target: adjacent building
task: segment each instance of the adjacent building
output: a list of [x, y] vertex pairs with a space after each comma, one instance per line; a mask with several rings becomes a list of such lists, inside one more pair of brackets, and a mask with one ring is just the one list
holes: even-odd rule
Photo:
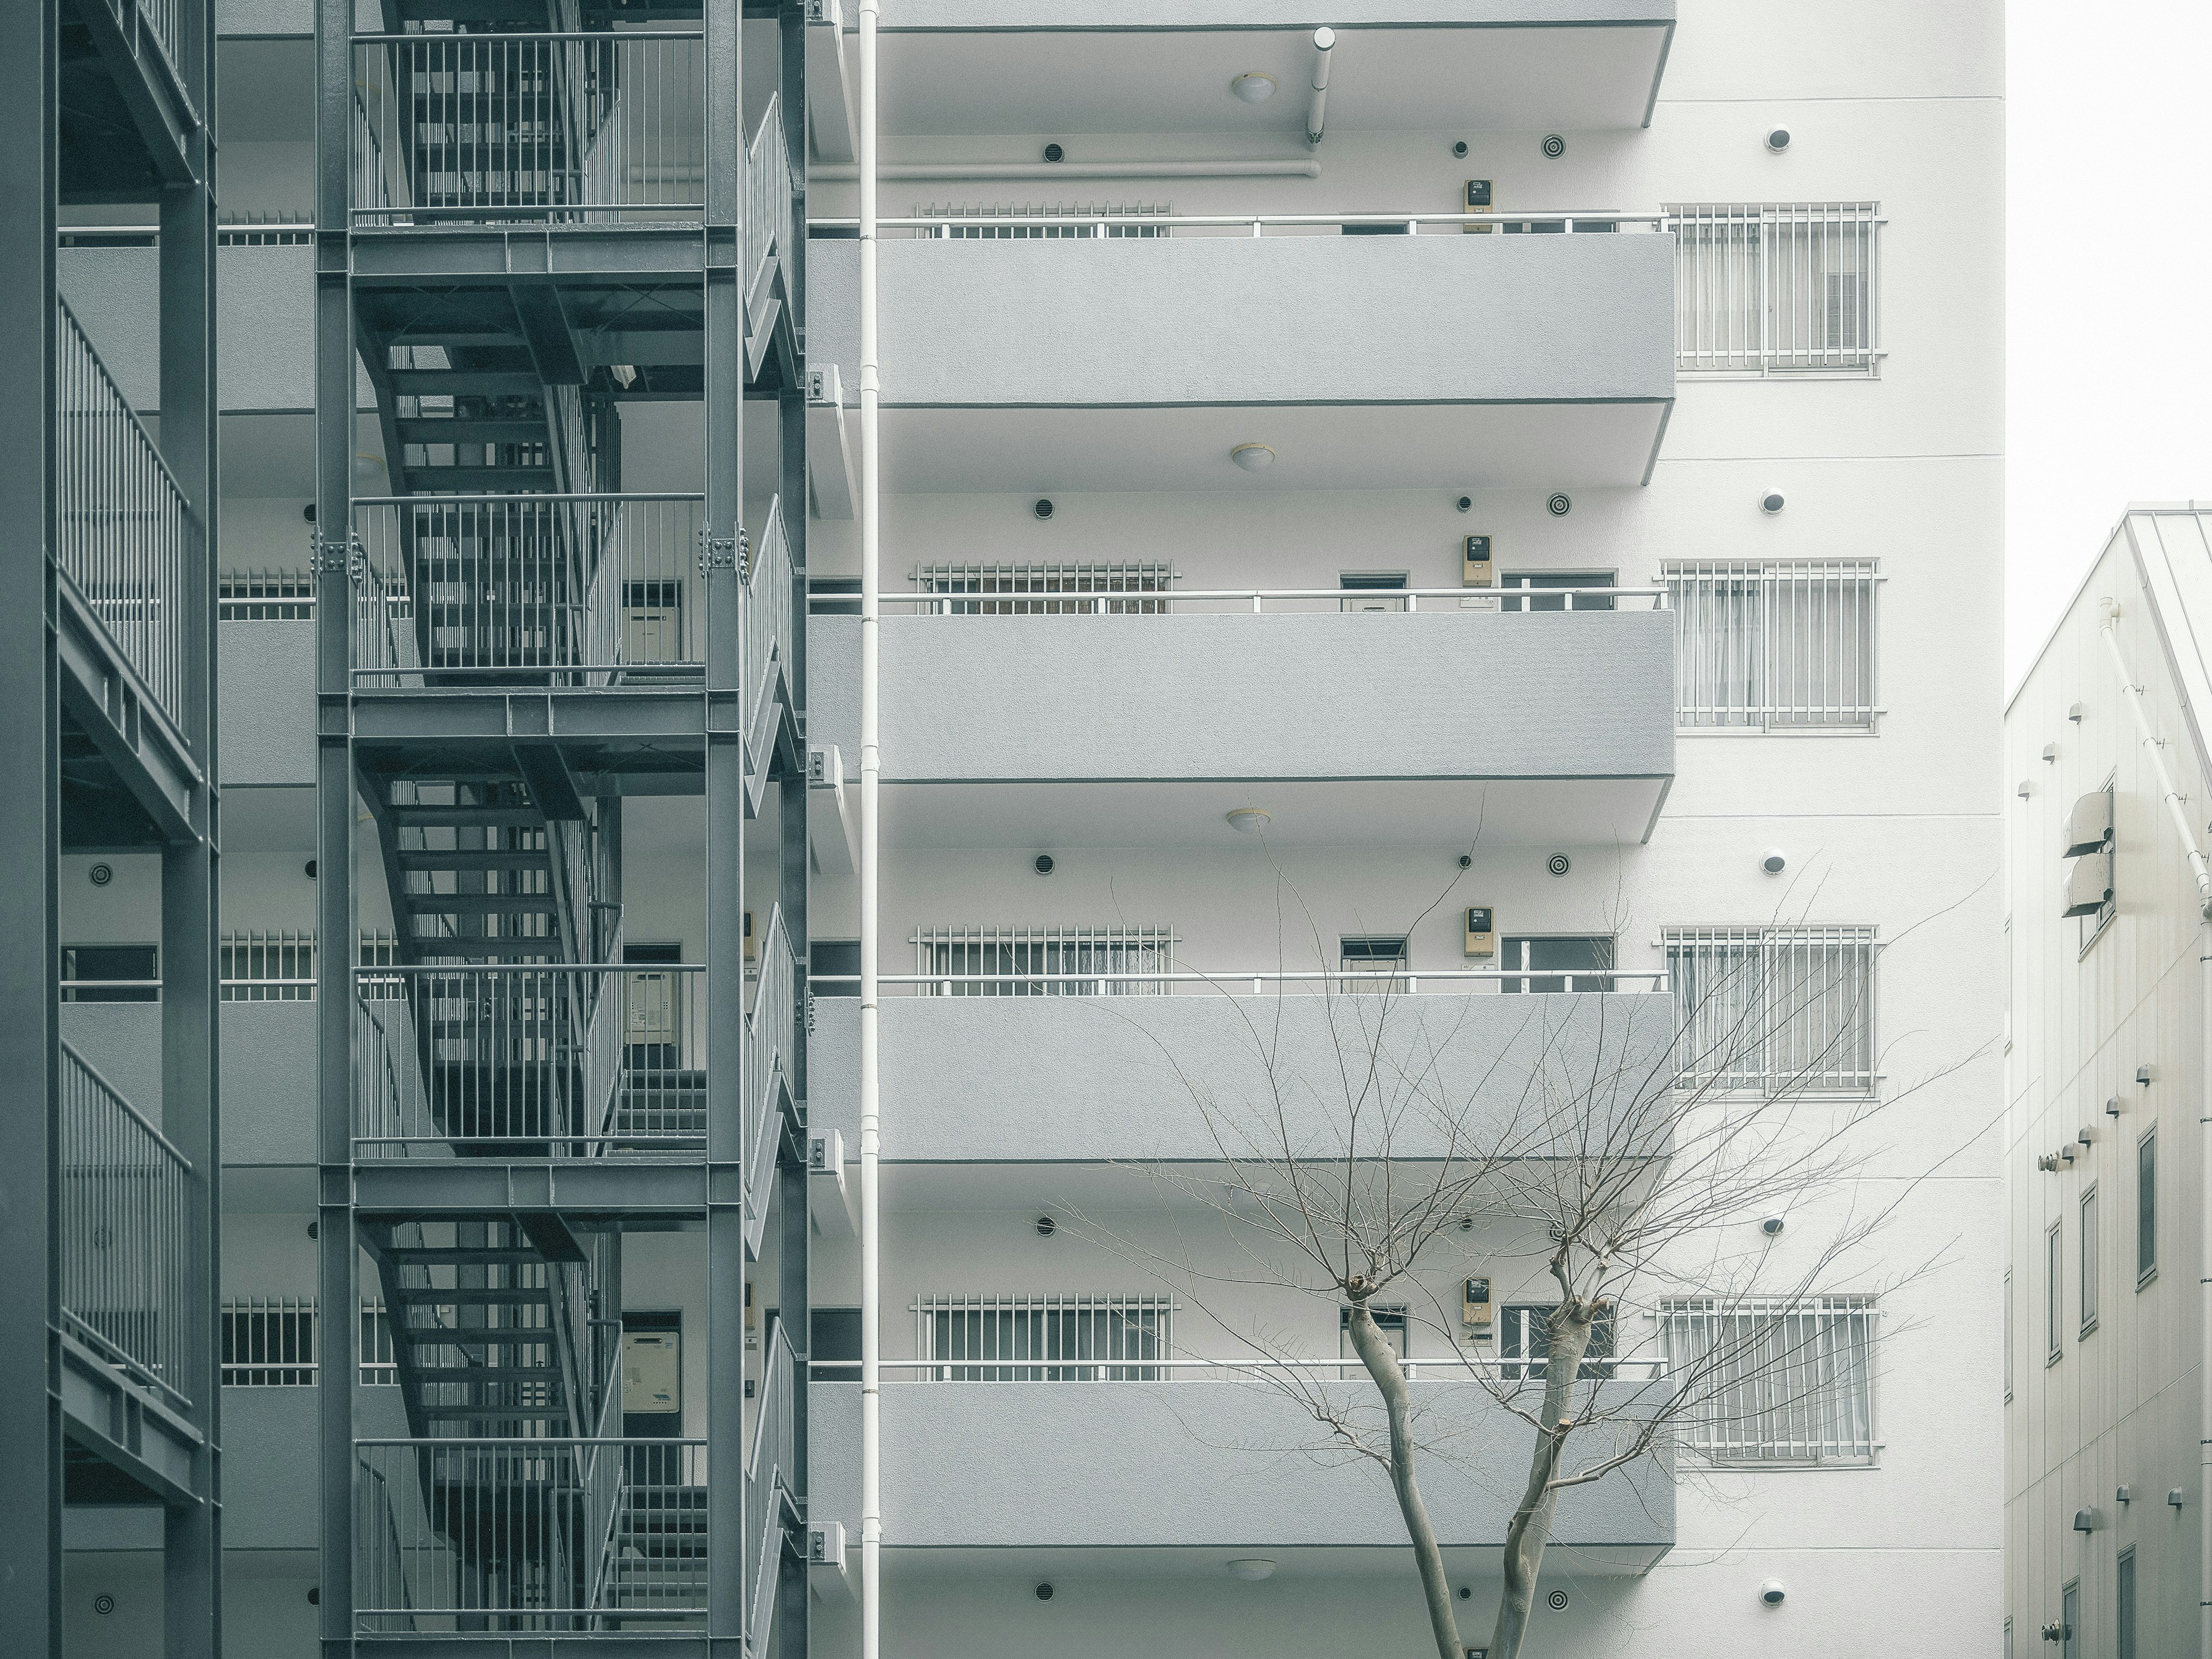
[[[1389, 995], [1453, 1089], [1525, 1068], [1531, 1019], [1564, 1042], [1665, 1042], [1692, 985], [1759, 965], [1815, 989], [1730, 1081], [1748, 1097], [1817, 1078], [1840, 1111], [1895, 1097], [1894, 1127], [1850, 1201], [1893, 1202], [1879, 1249], [1807, 1328], [1818, 1375], [1703, 1424], [1667, 1462], [1618, 1472], [1563, 1506], [1538, 1639], [1598, 1652], [1992, 1651], [2000, 1605], [1998, 829], [2001, 16], [1992, 3], [1935, 14], [1713, 0], [1361, 0], [1334, 17], [1231, 0], [1140, 5], [887, 0], [881, 27], [884, 1639], [887, 1652], [1273, 1653], [1425, 1639], [1403, 1534], [1386, 1486], [1310, 1455], [1314, 1428], [1238, 1369], [1261, 1328], [1321, 1364], [1343, 1352], [1327, 1300], [1220, 1283], [1236, 1278], [1208, 1210], [1132, 1167], [1164, 1163], [1203, 1185], [1218, 1149], [1192, 1092], [1249, 1088], [1255, 1021], [1320, 1054], [1332, 1009]], [[236, 0], [218, 31], [222, 193], [211, 422], [222, 480], [196, 503], [219, 606], [204, 789], [219, 790], [222, 915], [205, 985], [177, 965], [180, 877], [133, 844], [68, 838], [46, 867], [46, 1064], [74, 1053], [190, 1163], [222, 1214], [183, 1316], [220, 1387], [225, 1644], [233, 1651], [858, 1655], [859, 117], [851, 0]], [[1526, 1431], [1466, 1376], [1528, 1362], [1547, 1310], [1542, 1275], [1507, 1216], [1474, 1215], [1392, 1331], [1458, 1455], [1429, 1478], [1470, 1644], [1485, 1640]], [[138, 430], [172, 442], [173, 211], [64, 199], [42, 256]], [[68, 1649], [148, 1651], [186, 1528], [129, 1490], [70, 1489]], [[1662, 1376], [1698, 1312], [1685, 1297], [1620, 1308], [1600, 1362]], [[220, 1034], [220, 1139], [192, 1144], [185, 1025]], [[1492, 1280], [1487, 1322], [1461, 1317], [1463, 1278]], [[67, 746], [47, 775], [65, 802], [83, 780]]]
[[2207, 1443], [2202, 1092], [2206, 1077], [2208, 919], [2206, 666], [2199, 641], [2212, 611], [2212, 520], [2192, 503], [2132, 506], [2121, 520], [2006, 710], [2010, 1000], [2004, 1146], [2009, 1195], [2005, 1303], [2007, 1617], [2018, 1654], [2049, 1639], [2063, 1655], [2133, 1656], [2199, 1651], [2204, 1540], [2203, 1445]]

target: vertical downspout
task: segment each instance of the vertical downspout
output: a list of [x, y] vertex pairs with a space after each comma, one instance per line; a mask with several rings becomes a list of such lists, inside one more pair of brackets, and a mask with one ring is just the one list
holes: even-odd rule
[[860, 1138], [861, 1352], [861, 1659], [880, 1659], [880, 1555], [882, 1525], [880, 1484], [879, 1107], [879, 750], [878, 742], [879, 467], [878, 314], [877, 0], [860, 0], [860, 75], [859, 191], [861, 586], [860, 722]]
[[2117, 640], [2116, 625], [2122, 607], [2108, 598], [2101, 602], [2101, 634], [2170, 816], [2187, 855], [2200, 897], [2200, 914], [2206, 924], [2199, 940], [2200, 1024], [2198, 1154], [2200, 1162], [2199, 1211], [2200, 1476], [2196, 1501], [2199, 1508], [2199, 1654], [2212, 1656], [2212, 1518], [2203, 1509], [2212, 1488], [2212, 867], [2197, 845], [2182, 795], [2176, 787], [2143, 705], [2142, 688], [2129, 670]]

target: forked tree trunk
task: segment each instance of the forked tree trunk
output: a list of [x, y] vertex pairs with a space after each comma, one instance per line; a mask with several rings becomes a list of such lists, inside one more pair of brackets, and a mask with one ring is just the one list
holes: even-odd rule
[[1437, 1540], [1414, 1475], [1409, 1387], [1401, 1365], [1362, 1300], [1352, 1302], [1349, 1328], [1354, 1348], [1382, 1397], [1388, 1416], [1390, 1441], [1390, 1471], [1396, 1498], [1415, 1556], [1440, 1659], [1463, 1659], [1448, 1583]]
[[1582, 1301], [1564, 1302], [1549, 1321], [1545, 1393], [1540, 1433], [1533, 1452], [1527, 1488], [1508, 1529], [1503, 1554], [1504, 1586], [1488, 1659], [1518, 1659], [1527, 1632], [1540, 1571], [1556, 1506], [1557, 1494], [1552, 1486], [1572, 1425], [1569, 1415], [1574, 1383], [1590, 1340], [1594, 1310]]

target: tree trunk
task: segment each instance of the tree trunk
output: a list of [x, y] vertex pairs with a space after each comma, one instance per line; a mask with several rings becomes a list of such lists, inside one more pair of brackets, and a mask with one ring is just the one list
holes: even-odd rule
[[1350, 1334], [1355, 1349], [1383, 1399], [1389, 1424], [1391, 1480], [1416, 1559], [1440, 1659], [1464, 1659], [1439, 1547], [1414, 1475], [1410, 1394], [1404, 1371], [1364, 1301], [1355, 1299], [1351, 1307]]
[[1552, 1486], [1571, 1425], [1569, 1416], [1573, 1386], [1591, 1336], [1593, 1310], [1581, 1302], [1564, 1302], [1548, 1322], [1548, 1346], [1541, 1431], [1533, 1451], [1528, 1484], [1507, 1532], [1503, 1555], [1504, 1587], [1488, 1659], [1518, 1659], [1532, 1610], [1538, 1577], [1558, 1498]]

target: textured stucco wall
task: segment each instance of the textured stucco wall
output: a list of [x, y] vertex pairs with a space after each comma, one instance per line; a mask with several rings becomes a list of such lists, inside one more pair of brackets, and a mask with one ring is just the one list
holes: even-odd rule
[[[317, 1390], [312, 1388], [226, 1388], [222, 1398], [224, 1485], [224, 1542], [227, 1550], [314, 1549], [319, 1527]], [[357, 1391], [357, 1432], [364, 1437], [400, 1437], [408, 1433], [398, 1388], [372, 1386]]]
[[[1028, 618], [887, 617], [881, 623], [882, 750], [890, 781], [1179, 779], [1653, 777], [1674, 772], [1674, 618], [1662, 612], [1293, 614]], [[857, 757], [857, 618], [810, 619], [810, 732]], [[1346, 695], [1350, 688], [1384, 689], [1384, 719], [1372, 695]]]
[[[1364, 1461], [1303, 1455], [1326, 1437], [1300, 1406], [1261, 1384], [1193, 1380], [1094, 1383], [890, 1383], [881, 1399], [884, 1532], [892, 1547], [1300, 1545], [1404, 1546], [1404, 1528], [1386, 1479]], [[1458, 1425], [1449, 1458], [1432, 1455], [1421, 1471], [1423, 1494], [1443, 1544], [1500, 1543], [1526, 1473], [1529, 1432], [1472, 1382], [1416, 1381], [1417, 1408], [1435, 1425]], [[1647, 1463], [1563, 1496], [1553, 1535], [1555, 1544], [1666, 1545], [1674, 1539], [1674, 1486]], [[811, 1407], [811, 1515], [843, 1520], [849, 1536], [858, 1537], [857, 1385], [815, 1384]], [[1662, 1385], [1616, 1383], [1623, 1396]]]
[[[228, 410], [309, 410], [313, 406], [313, 250], [305, 246], [222, 247], [217, 253], [218, 407]], [[159, 252], [152, 247], [62, 249], [57, 255], [58, 281], [64, 296], [127, 400], [141, 412], [159, 409]]]
[[[1343, 1095], [1295, 1086], [1334, 1076], [1338, 1039], [1354, 1054], [1367, 1053], [1372, 1030], [1397, 1071], [1401, 1099], [1443, 1104], [1480, 1132], [1504, 1124], [1540, 1069], [1556, 1078], [1619, 1078], [1618, 1105], [1633, 1103], [1637, 1080], [1652, 1073], [1673, 1035], [1673, 999], [1665, 995], [1466, 996], [1425, 994], [1392, 1000], [1210, 995], [1114, 998], [890, 998], [881, 1010], [885, 1073], [883, 1156], [890, 1161], [1087, 1162], [1214, 1158], [1206, 1111], [1252, 1151], [1275, 1143], [1254, 1109], [1267, 1099], [1270, 1077], [1286, 1088], [1293, 1137], [1337, 1145], [1330, 1126], [1343, 1121]], [[858, 1146], [858, 1000], [817, 999], [809, 1061], [810, 1124], [842, 1132], [848, 1155]], [[1415, 1129], [1395, 1148], [1407, 1157], [1440, 1149]]]
[[[223, 1162], [228, 1165], [309, 1164], [315, 1159], [315, 1004], [306, 1001], [222, 1004], [221, 1115]], [[61, 1035], [137, 1109], [160, 1123], [161, 1103], [161, 1006], [155, 1004], [77, 1004], [63, 1006]]]
[[[1017, 406], [1662, 400], [1674, 397], [1674, 240], [1669, 235], [1588, 236], [1217, 237], [1023, 242], [888, 240], [879, 245], [880, 306], [900, 322], [881, 341], [885, 406]], [[817, 239], [809, 251], [810, 349], [816, 361], [836, 360], [849, 400], [857, 400], [857, 242]]]
[[225, 785], [312, 787], [315, 781], [314, 681], [316, 658], [315, 626], [312, 620], [224, 621], [218, 628], [221, 780]]

